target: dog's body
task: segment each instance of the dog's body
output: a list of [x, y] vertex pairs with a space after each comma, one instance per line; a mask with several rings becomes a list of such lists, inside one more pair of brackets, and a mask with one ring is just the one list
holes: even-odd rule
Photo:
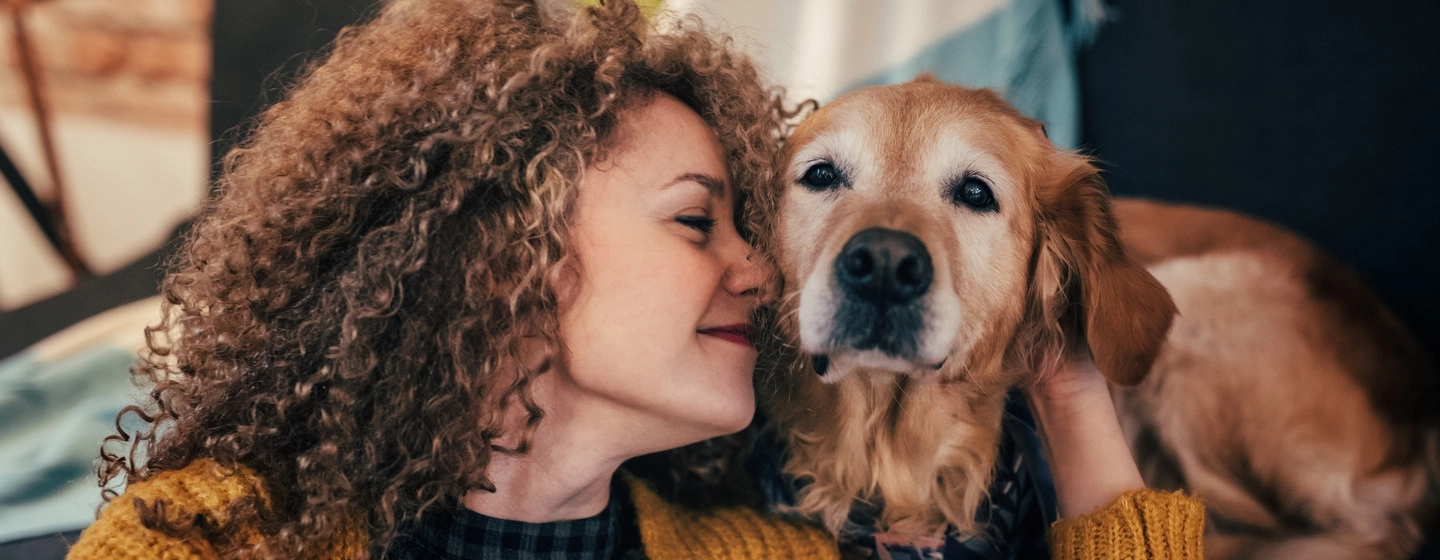
[[876, 528], [893, 533], [937, 535], [951, 526], [968, 535], [978, 530], [975, 513], [985, 499], [1000, 440], [1003, 403], [1007, 390], [1059, 364], [1071, 353], [1089, 351], [1106, 377], [1128, 386], [1144, 376], [1161, 343], [1175, 309], [1160, 284], [1121, 251], [1103, 184], [1096, 169], [1083, 157], [1055, 149], [1037, 123], [1022, 116], [994, 94], [922, 80], [900, 86], [866, 89], [848, 95], [811, 115], [789, 139], [785, 186], [778, 199], [758, 201], [778, 216], [773, 243], [786, 284], [779, 329], [799, 346], [795, 363], [783, 364], [765, 404], [791, 455], [785, 470], [805, 483], [795, 506], [837, 532], [856, 500], [882, 505]]
[[[785, 470], [804, 484], [795, 507], [838, 532], [855, 502], [880, 505], [877, 530], [933, 536], [951, 527], [972, 535], [996, 459], [1005, 391], [1054, 369], [1073, 353], [1088, 352], [1117, 389], [1123, 420], [1152, 486], [1187, 483], [1226, 521], [1270, 532], [1266, 547], [1289, 532], [1344, 527], [1334, 538], [1297, 539], [1296, 558], [1342, 541], [1362, 542], [1336, 557], [1358, 557], [1359, 551], [1412, 547], [1437, 453], [1434, 435], [1414, 426], [1427, 405], [1412, 390], [1424, 375], [1398, 324], [1350, 276], [1336, 275], [1312, 248], [1287, 233], [1252, 221], [1139, 202], [1121, 202], [1114, 211], [1097, 170], [1083, 157], [1054, 148], [1040, 128], [988, 91], [966, 90], [924, 78], [908, 84], [859, 90], [828, 105], [803, 122], [789, 141], [782, 188], [758, 207], [777, 218], [768, 241], [786, 282], [776, 327], [794, 346], [767, 382], [764, 406], [791, 453]], [[1207, 541], [1217, 555], [1246, 552], [1255, 542], [1221, 538]], [[1182, 315], [1162, 352], [1176, 307], [1156, 276], [1177, 294]], [[1278, 351], [1260, 343], [1283, 339]], [[1245, 245], [1251, 254], [1222, 251]], [[1326, 303], [1315, 290], [1339, 297]], [[1403, 539], [1398, 547], [1374, 539]]]
[[1149, 485], [1188, 488], [1204, 498], [1212, 521], [1206, 545], [1211, 558], [1408, 558], [1419, 544], [1420, 528], [1435, 511], [1437, 381], [1421, 350], [1401, 325], [1351, 272], [1290, 232], [1227, 212], [1138, 201], [1117, 201], [1114, 207], [1126, 249], [1166, 286], [1180, 310], [1165, 348], [1147, 379], [1136, 387], [1114, 390], [1120, 416]]

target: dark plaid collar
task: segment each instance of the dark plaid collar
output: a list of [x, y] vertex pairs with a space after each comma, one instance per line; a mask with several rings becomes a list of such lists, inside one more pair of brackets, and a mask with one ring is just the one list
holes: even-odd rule
[[612, 482], [609, 502], [603, 511], [595, 516], [583, 519], [543, 523], [527, 523], [489, 517], [458, 506], [434, 511], [423, 516], [408, 534], [397, 539], [385, 556], [388, 560], [436, 559], [455, 560], [502, 559], [508, 560], [557, 559], [611, 560], [625, 557], [627, 551], [639, 548], [626, 486], [617, 478]]

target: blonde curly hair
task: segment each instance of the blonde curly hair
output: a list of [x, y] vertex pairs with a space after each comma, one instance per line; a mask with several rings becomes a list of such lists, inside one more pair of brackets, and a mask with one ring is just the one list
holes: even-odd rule
[[[250, 139], [227, 156], [216, 192], [173, 259], [162, 289], [168, 319], [149, 330], [149, 349], [134, 374], [153, 385], [150, 402], [124, 410], [102, 453], [101, 484], [142, 481], [202, 458], [252, 468], [268, 484], [270, 504], [245, 499], [229, 508], [230, 523], [258, 522], [265, 537], [260, 544], [225, 543], [226, 531], [214, 519], [166, 520], [162, 502], [140, 508], [145, 525], [174, 534], [201, 533], [232, 557], [295, 557], [312, 541], [334, 535], [357, 511], [366, 512], [373, 553], [383, 550], [405, 524], [436, 503], [454, 504], [469, 489], [494, 489], [485, 469], [494, 453], [521, 453], [543, 414], [526, 387], [561, 357], [554, 274], [573, 260], [567, 223], [581, 172], [615, 148], [617, 127], [626, 114], [661, 92], [682, 100], [715, 129], [741, 199], [773, 182], [773, 159], [790, 120], [747, 58], [691, 21], [662, 33], [646, 31], [641, 13], [630, 0], [581, 9], [568, 24], [552, 22], [530, 1], [416, 0], [391, 3], [370, 23], [342, 31], [326, 61], [308, 70], [287, 97], [262, 114]], [[524, 407], [529, 416], [516, 448], [499, 447], [505, 408], [512, 403]], [[521, 359], [521, 341], [542, 341], [544, 359], [534, 368]], [[139, 430], [125, 430], [129, 414], [141, 420]], [[759, 218], [742, 212], [742, 231]], [[721, 455], [702, 450], [692, 456], [712, 460]]]

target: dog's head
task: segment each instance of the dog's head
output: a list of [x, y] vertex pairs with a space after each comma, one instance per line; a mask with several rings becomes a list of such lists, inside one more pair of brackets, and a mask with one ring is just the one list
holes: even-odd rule
[[990, 91], [966, 89], [923, 78], [907, 84], [863, 89], [847, 95], [811, 115], [791, 136], [781, 172], [784, 188], [775, 237], [787, 293], [783, 307], [822, 380], [832, 383], [854, 372], [875, 376], [898, 375], [968, 381], [995, 387], [1015, 382], [1014, 373], [1052, 368], [1070, 352], [1089, 350], [1101, 371], [1113, 382], [1132, 385], [1144, 377], [1160, 347], [1175, 311], [1167, 292], [1143, 269], [1127, 258], [1117, 239], [1107, 191], [1095, 167], [1083, 156], [1057, 149], [1045, 136], [1040, 123], [1023, 116]]

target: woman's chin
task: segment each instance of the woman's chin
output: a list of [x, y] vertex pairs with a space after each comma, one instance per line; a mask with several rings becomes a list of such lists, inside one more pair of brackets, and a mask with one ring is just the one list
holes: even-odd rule
[[707, 410], [705, 423], [713, 433], [706, 438], [733, 434], [746, 428], [752, 420], [756, 411], [756, 407], [753, 389], [748, 383], [743, 387], [733, 391], [734, 397], [725, 399], [726, 404], [711, 403], [717, 405]]
[[753, 419], [756, 409], [752, 402], [751, 406], [745, 408], [737, 411], [727, 419], [724, 423], [719, 426], [722, 432], [716, 435], [729, 435], [740, 431], [748, 427]]

